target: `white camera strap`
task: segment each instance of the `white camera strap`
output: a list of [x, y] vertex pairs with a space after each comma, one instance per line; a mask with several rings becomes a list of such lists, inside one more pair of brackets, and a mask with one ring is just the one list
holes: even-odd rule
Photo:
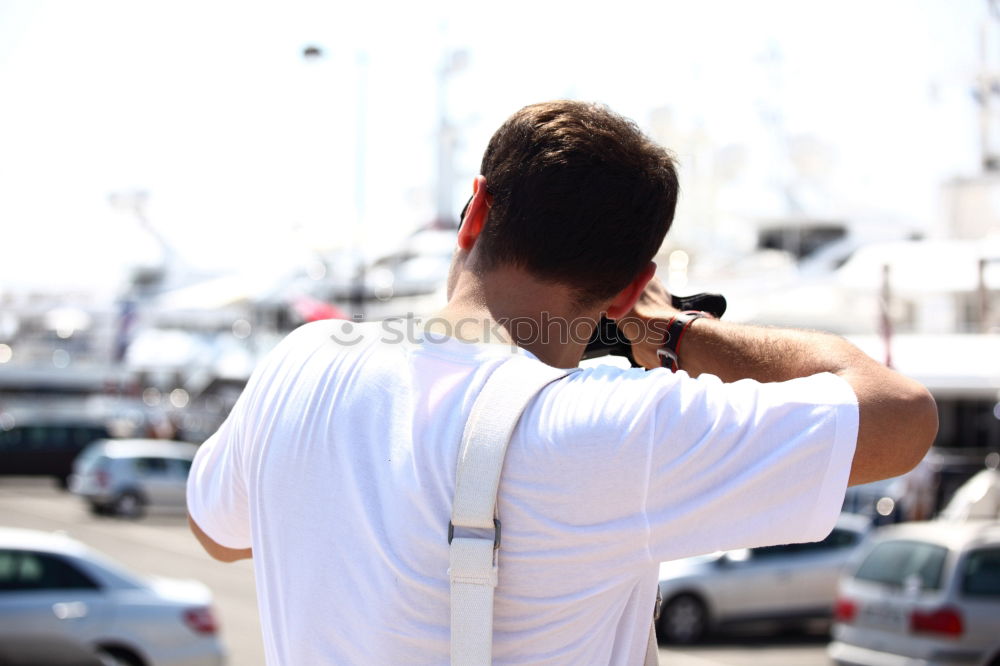
[[[517, 355], [496, 368], [476, 399], [465, 427], [459, 453], [452, 516], [448, 528], [450, 551], [449, 577], [450, 581], [451, 662], [452, 666], [485, 666], [491, 664], [492, 652], [494, 590], [498, 582], [497, 552], [501, 541], [501, 525], [496, 512], [497, 492], [506, 450], [517, 423], [531, 399], [549, 384], [575, 371], [554, 368]], [[656, 663], [656, 640], [652, 637], [645, 664]]]

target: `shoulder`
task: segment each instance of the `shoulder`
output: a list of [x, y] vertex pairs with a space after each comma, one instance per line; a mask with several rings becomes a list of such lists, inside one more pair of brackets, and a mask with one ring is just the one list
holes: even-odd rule
[[309, 356], [319, 350], [324, 350], [333, 353], [372, 343], [380, 339], [378, 330], [374, 323], [358, 323], [347, 320], [322, 320], [305, 324], [297, 328], [284, 337], [264, 358], [264, 364], [273, 364], [277, 362], [286, 362], [297, 357]]
[[670, 372], [648, 371], [638, 368], [627, 369], [608, 365], [598, 365], [580, 369], [545, 387], [525, 412], [526, 425], [545, 440], [554, 441], [570, 440], [577, 451], [589, 442], [600, 448], [611, 442], [620, 441], [627, 432], [630, 439], [643, 436], [643, 431], [654, 405], [662, 403], [677, 384], [678, 378]]
[[289, 333], [259, 359], [247, 383], [247, 388], [251, 393], [263, 386], [285, 385], [290, 382], [302, 380], [304, 376], [327, 367], [331, 358], [359, 347], [363, 347], [365, 342], [373, 338], [371, 325], [341, 320], [323, 320], [302, 325]]

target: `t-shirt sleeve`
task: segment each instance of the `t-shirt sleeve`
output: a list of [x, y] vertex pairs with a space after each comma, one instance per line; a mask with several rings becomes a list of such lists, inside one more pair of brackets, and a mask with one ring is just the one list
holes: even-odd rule
[[296, 354], [308, 353], [311, 347], [325, 340], [326, 321], [301, 326], [284, 338], [256, 367], [234, 407], [217, 432], [200, 446], [192, 465], [187, 484], [187, 506], [190, 516], [208, 536], [222, 546], [235, 549], [250, 548], [252, 539], [250, 495], [248, 485], [249, 457], [255, 449], [252, 439], [259, 436], [260, 415], [265, 411], [274, 386], [289, 374], [286, 367], [297, 360]]
[[645, 404], [651, 424], [649, 432], [649, 479], [645, 507], [651, 557], [659, 562], [691, 554], [775, 544], [822, 540], [832, 529], [841, 510], [857, 439], [858, 411], [856, 396], [847, 381], [828, 373], [777, 383], [763, 383], [747, 380], [727, 384], [712, 376], [693, 378], [677, 372]]
[[248, 495], [242, 460], [243, 443], [245, 391], [218, 431], [202, 444], [197, 453], [190, 472], [187, 485], [187, 508], [192, 519], [213, 541], [227, 548], [242, 549], [251, 548], [251, 536]]

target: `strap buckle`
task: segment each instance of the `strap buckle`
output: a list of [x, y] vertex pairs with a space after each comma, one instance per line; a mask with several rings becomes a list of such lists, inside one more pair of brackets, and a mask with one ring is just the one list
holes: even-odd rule
[[679, 358], [676, 352], [672, 349], [665, 347], [658, 348], [656, 353], [661, 363], [661, 367], [667, 368], [674, 372], [679, 366]]
[[[501, 539], [501, 524], [498, 519], [494, 518], [494, 545], [493, 543], [494, 550], [498, 550]], [[448, 545], [452, 543], [454, 536], [455, 527], [451, 521], [448, 522]]]

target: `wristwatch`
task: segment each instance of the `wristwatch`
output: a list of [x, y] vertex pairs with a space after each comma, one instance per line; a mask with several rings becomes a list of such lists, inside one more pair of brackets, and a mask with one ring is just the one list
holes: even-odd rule
[[691, 310], [682, 312], [677, 315], [668, 322], [665, 342], [657, 351], [657, 355], [660, 359], [661, 366], [675, 373], [679, 368], [679, 345], [685, 332], [694, 320], [704, 317], [715, 318], [711, 313]]

